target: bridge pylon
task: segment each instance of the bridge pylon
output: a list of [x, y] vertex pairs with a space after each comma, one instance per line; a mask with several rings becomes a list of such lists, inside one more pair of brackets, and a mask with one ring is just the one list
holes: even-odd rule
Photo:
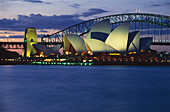
[[29, 57], [33, 54], [37, 52], [36, 51], [32, 45], [35, 44], [37, 44], [37, 36], [36, 29], [33, 27], [28, 27], [30, 28], [26, 28], [24, 37], [24, 41], [25, 45], [23, 50], [22, 53], [22, 57]]

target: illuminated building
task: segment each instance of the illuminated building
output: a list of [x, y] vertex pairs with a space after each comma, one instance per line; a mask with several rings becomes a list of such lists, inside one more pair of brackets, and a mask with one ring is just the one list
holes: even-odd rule
[[32, 27], [28, 27], [30, 28], [26, 28], [24, 38], [24, 42], [26, 43], [24, 48], [25, 48], [22, 53], [22, 56], [25, 57], [29, 57], [34, 54], [36, 53], [36, 51], [32, 45], [35, 44], [37, 44], [37, 36], [36, 29]]
[[118, 51], [114, 49], [114, 48], [107, 44], [105, 42], [107, 38], [111, 32], [110, 22], [107, 18], [106, 20], [104, 20], [95, 25], [90, 31], [85, 39], [85, 43], [88, 51], [93, 52], [116, 52]]
[[64, 37], [64, 49], [66, 54], [72, 53], [71, 54], [81, 53], [85, 51], [87, 51], [86, 48], [86, 46], [84, 40], [78, 36], [73, 34], [66, 34]]
[[117, 52], [117, 50], [116, 50], [112, 47], [109, 45], [108, 45], [101, 41], [96, 39], [85, 39], [86, 46], [88, 46], [87, 49], [88, 47], [88, 51], [95, 52]]
[[97, 39], [105, 41], [107, 37], [111, 32], [110, 21], [111, 20], [107, 19], [105, 20], [104, 20], [96, 24], [89, 32], [86, 38], [87, 39], [92, 39], [90, 38]]
[[36, 57], [48, 57], [52, 55], [56, 55], [59, 54], [60, 45], [57, 45], [53, 47], [48, 47], [44, 45], [40, 44], [33, 44], [34, 49], [35, 47], [36, 52], [37, 53], [33, 55]]
[[130, 32], [129, 34], [129, 31], [130, 23], [123, 23], [117, 27], [111, 32], [110, 22], [109, 19], [107, 19], [102, 21], [101, 21], [98, 23], [90, 30], [85, 39], [83, 39], [76, 35], [72, 34], [66, 34], [64, 37], [64, 49], [66, 54], [75, 54], [80, 52], [97, 53], [101, 52], [110, 53], [113, 55], [114, 53], [123, 55], [127, 55], [130, 53], [137, 54], [141, 52], [141, 50], [149, 50], [152, 40], [152, 38], [140, 38], [140, 31]]
[[127, 45], [128, 41], [129, 28], [130, 24], [128, 23], [124, 23], [120, 25], [113, 30], [107, 38], [105, 42], [107, 44], [116, 49], [119, 53], [126, 54]]

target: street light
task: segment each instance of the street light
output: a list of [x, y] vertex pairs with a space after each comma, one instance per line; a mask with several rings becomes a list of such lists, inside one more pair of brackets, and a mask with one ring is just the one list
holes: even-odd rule
[[8, 39], [9, 35], [7, 33], [6, 38], [7, 36], [7, 41], [8, 43]]

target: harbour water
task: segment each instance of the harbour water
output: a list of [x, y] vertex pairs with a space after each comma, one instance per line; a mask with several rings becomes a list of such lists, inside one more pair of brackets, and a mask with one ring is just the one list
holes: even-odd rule
[[54, 65], [56, 66], [24, 65], [11, 66], [0, 66], [0, 112], [170, 112], [170, 66], [60, 66]]

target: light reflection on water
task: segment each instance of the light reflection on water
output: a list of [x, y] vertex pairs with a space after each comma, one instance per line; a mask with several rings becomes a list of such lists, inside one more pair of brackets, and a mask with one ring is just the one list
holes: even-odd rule
[[170, 110], [170, 67], [158, 66], [154, 67], [150, 66], [108, 66], [30, 66], [0, 66], [0, 112], [169, 112]]

